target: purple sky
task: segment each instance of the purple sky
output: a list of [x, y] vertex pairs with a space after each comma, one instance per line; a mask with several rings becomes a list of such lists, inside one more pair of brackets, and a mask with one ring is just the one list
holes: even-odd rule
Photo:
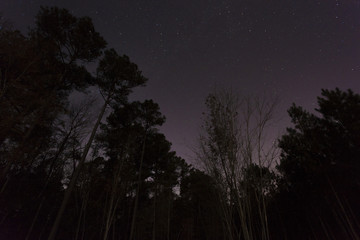
[[280, 96], [281, 102], [278, 111], [280, 120], [274, 128], [274, 132], [282, 131], [290, 123], [285, 110], [294, 102], [308, 109], [313, 109], [321, 88], [350, 88], [359, 93], [360, 87], [360, 0], [354, 0], [225, 0], [99, 0], [1, 0], [0, 10], [5, 18], [13, 22], [14, 27], [23, 31], [33, 24], [35, 15], [41, 5], [65, 7], [77, 16], [88, 16], [92, 18], [96, 28], [108, 42], [108, 46], [116, 49], [119, 53], [128, 55], [132, 61], [136, 63], [149, 80], [146, 88], [136, 90], [134, 96], [139, 99], [150, 98], [159, 103], [162, 113], [166, 115], [167, 121], [161, 130], [173, 144], [173, 149], [186, 159], [191, 159], [191, 148], [198, 134], [206, 95], [216, 86], [227, 87], [240, 94], [249, 95], [267, 94]]

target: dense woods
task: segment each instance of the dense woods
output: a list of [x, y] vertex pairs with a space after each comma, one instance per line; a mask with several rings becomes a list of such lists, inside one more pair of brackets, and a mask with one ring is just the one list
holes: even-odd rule
[[[129, 57], [106, 47], [106, 42], [95, 29], [90, 18], [73, 16], [65, 9], [42, 7], [36, 18], [36, 26], [25, 35], [1, 22], [0, 32], [0, 239], [116, 239], [143, 240], [197, 239], [360, 239], [360, 95], [348, 90], [322, 90], [316, 110], [309, 112], [297, 105], [291, 106], [288, 112], [293, 124], [274, 145], [269, 144], [265, 133], [274, 117], [276, 100], [253, 98], [243, 98], [226, 91], [213, 91], [206, 100], [207, 111], [203, 114], [203, 126], [196, 152], [201, 169], [196, 169], [171, 150], [171, 144], [158, 129], [166, 120], [154, 100], [130, 101], [128, 96], [139, 87], [144, 86], [148, 80]], [[76, 92], [88, 97], [83, 101], [71, 101], [69, 96]], [[89, 72], [88, 63], [97, 63], [96, 73]], [[91, 95], [89, 89], [97, 89], [98, 94]], [[101, 99], [100, 109], [93, 106]]]

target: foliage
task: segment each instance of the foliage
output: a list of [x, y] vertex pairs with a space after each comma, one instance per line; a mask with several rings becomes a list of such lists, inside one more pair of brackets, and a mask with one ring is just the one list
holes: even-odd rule
[[[36, 17], [36, 26], [26, 35], [7, 27], [4, 20], [0, 21], [0, 58], [0, 239], [160, 239], [189, 239], [193, 240], [218, 239], [359, 239], [360, 193], [360, 96], [350, 91], [324, 90], [318, 100], [319, 106], [313, 114], [294, 104], [289, 110], [293, 125], [279, 141], [281, 152], [279, 163], [274, 170], [272, 160], [277, 157], [275, 148], [266, 148], [265, 128], [272, 118], [276, 101], [258, 98], [240, 98], [229, 92], [213, 92], [208, 98], [198, 155], [204, 165], [205, 172], [195, 169], [172, 151], [171, 144], [158, 128], [166, 122], [158, 104], [152, 100], [130, 101], [134, 87], [146, 85], [147, 79], [127, 55], [120, 55], [113, 49], [104, 50], [106, 42], [95, 29], [90, 18], [73, 16], [67, 9], [42, 7]], [[95, 102], [87, 90], [90, 86], [99, 90], [104, 101], [94, 122]], [[68, 96], [76, 91], [84, 92], [89, 99], [76, 105]], [[88, 62], [98, 62], [96, 74], [88, 73]]]
[[[344, 92], [336, 88], [335, 90], [322, 90], [322, 96], [318, 98], [319, 107], [316, 115], [308, 112], [294, 104], [288, 111], [295, 128], [287, 128], [287, 134], [283, 136], [279, 143], [282, 150], [280, 163], [277, 168], [282, 176], [280, 186], [281, 202], [291, 201], [293, 206], [292, 211], [294, 215], [286, 217], [292, 219], [296, 216], [303, 220], [296, 224], [287, 221], [288, 224], [298, 225], [312, 230], [300, 236], [297, 229], [291, 233], [292, 238], [296, 236], [302, 238], [312, 236], [323, 238], [332, 235], [336, 238], [344, 238], [355, 239], [359, 236], [358, 221], [359, 212], [358, 203], [360, 199], [359, 176], [360, 164], [358, 160], [360, 143], [360, 120], [360, 95], [354, 93], [350, 90]], [[290, 214], [290, 210], [286, 210], [285, 216]]]

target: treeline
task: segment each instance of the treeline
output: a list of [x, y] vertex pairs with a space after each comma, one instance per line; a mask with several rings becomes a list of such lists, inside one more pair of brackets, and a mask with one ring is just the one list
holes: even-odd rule
[[271, 120], [274, 119], [276, 101], [264, 98], [239, 98], [230, 92], [217, 90], [206, 99], [207, 111], [204, 118], [203, 133], [200, 139], [199, 159], [203, 162], [206, 172], [214, 183], [218, 197], [217, 212], [223, 223], [223, 239], [360, 239], [360, 160], [360, 95], [354, 93], [350, 90], [346, 91], [336, 90], [322, 90], [315, 113], [311, 113], [294, 104], [288, 111], [293, 125], [272, 147], [266, 139], [267, 127], [271, 126]]
[[[295, 105], [288, 110], [294, 124], [278, 142], [280, 148], [266, 146], [265, 131], [274, 115], [275, 101], [245, 98], [241, 99], [227, 92], [214, 92], [206, 99], [207, 111], [204, 115], [203, 132], [199, 139], [198, 158], [203, 167], [201, 172], [188, 164], [171, 150], [171, 144], [157, 128], [165, 122], [158, 105], [151, 100], [132, 101], [128, 99], [134, 88], [145, 85], [147, 80], [135, 64], [125, 55], [120, 55], [113, 49], [106, 49], [106, 42], [95, 29], [90, 18], [73, 16], [65, 9], [42, 7], [36, 18], [36, 25], [25, 35], [1, 23], [0, 38], [0, 239], [168, 239], [359, 239], [360, 221], [360, 96], [350, 91], [324, 90], [319, 100], [318, 114], [312, 114]], [[95, 100], [91, 97], [79, 103], [70, 102], [69, 95], [76, 91], [89, 95], [89, 88], [98, 90], [103, 102], [99, 109], [94, 108]], [[97, 63], [96, 73], [90, 73], [87, 67], [90, 62]]]

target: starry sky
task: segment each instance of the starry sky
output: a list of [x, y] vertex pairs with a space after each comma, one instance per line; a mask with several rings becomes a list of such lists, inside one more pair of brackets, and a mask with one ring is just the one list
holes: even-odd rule
[[290, 123], [285, 110], [294, 102], [308, 109], [313, 109], [322, 88], [332, 89], [338, 87], [344, 90], [350, 88], [360, 94], [360, 0], [173, 0], [10, 0], [0, 0], [0, 11], [4, 17], [12, 22], [14, 27], [24, 32], [34, 23], [34, 18], [41, 5], [64, 7], [76, 16], [88, 16], [92, 18], [96, 28], [107, 41], [109, 47], [115, 48], [119, 53], [128, 55], [132, 61], [137, 64], [149, 81], [146, 87], [135, 91], [134, 99], [142, 99], [150, 98], [158, 102], [162, 113], [166, 115], [167, 121], [161, 130], [173, 144], [173, 148], [181, 156], [190, 161], [193, 155], [191, 149], [198, 135], [206, 95], [216, 87], [230, 88], [241, 95], [261, 95], [276, 96], [281, 99], [277, 112], [277, 124], [274, 124], [274, 132], [282, 132]]

